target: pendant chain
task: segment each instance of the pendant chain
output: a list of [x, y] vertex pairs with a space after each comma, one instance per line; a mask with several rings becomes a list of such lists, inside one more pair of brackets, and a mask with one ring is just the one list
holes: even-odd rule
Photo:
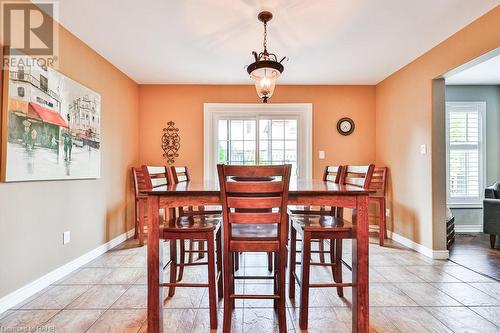
[[264, 22], [264, 42], [263, 40], [264, 53], [267, 53], [267, 22]]

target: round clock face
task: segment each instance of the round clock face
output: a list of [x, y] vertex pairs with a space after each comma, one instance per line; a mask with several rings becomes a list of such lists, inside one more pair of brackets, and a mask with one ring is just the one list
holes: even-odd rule
[[350, 135], [354, 130], [354, 123], [352, 119], [348, 118], [343, 118], [339, 120], [337, 124], [337, 129], [339, 133], [346, 136], [346, 135]]

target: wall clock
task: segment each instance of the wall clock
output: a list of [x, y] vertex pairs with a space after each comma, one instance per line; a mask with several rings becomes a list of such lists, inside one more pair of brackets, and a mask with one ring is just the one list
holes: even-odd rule
[[337, 123], [337, 131], [342, 135], [347, 136], [353, 133], [355, 126], [354, 122], [351, 118], [345, 117], [340, 119]]

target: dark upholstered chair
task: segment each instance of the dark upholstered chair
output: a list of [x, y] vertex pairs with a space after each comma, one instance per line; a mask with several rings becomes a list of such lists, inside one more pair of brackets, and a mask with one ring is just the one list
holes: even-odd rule
[[483, 202], [483, 213], [484, 219], [483, 228], [483, 232], [490, 235], [490, 243], [492, 248], [495, 248], [496, 237], [500, 235], [500, 180], [491, 186], [486, 188], [485, 193], [485, 198]]

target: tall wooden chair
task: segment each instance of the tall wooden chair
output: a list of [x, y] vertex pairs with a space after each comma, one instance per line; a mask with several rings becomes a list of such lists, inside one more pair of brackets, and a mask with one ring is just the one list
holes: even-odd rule
[[139, 238], [139, 245], [144, 246], [144, 222], [146, 217], [144, 207], [148, 197], [140, 195], [142, 192], [149, 189], [149, 184], [154, 187], [164, 186], [170, 184], [167, 168], [163, 166], [146, 166], [151, 179], [150, 183], [147, 182], [142, 167], [132, 167], [131, 170], [134, 183], [135, 205], [135, 229], [134, 238]]
[[[193, 263], [193, 253], [198, 253], [198, 259], [203, 259], [205, 251], [205, 240], [193, 240], [195, 241], [188, 240], [189, 247], [186, 251], [185, 242], [180, 242], [180, 262], [182, 265], [185, 261], [185, 255], [188, 254], [188, 263]], [[222, 210], [214, 208], [206, 210], [206, 207], [202, 206], [193, 207], [192, 205], [187, 207], [178, 207], [179, 216], [213, 215], [220, 215]], [[183, 183], [191, 181], [191, 178], [187, 166], [170, 166], [170, 178], [172, 183], [175, 184]], [[183, 266], [180, 267], [179, 272], [178, 281], [181, 281], [183, 277]], [[194, 244], [197, 244], [197, 251], [194, 250]]]
[[[318, 288], [333, 287], [337, 288], [337, 293], [339, 297], [343, 297], [343, 287], [352, 287], [352, 283], [342, 283], [342, 240], [355, 237], [355, 230], [352, 224], [343, 218], [343, 208], [337, 208], [335, 216], [327, 215], [314, 215], [310, 214], [294, 215], [291, 216], [292, 226], [291, 231], [289, 285], [289, 298], [295, 298], [295, 282], [298, 281], [301, 289], [299, 323], [300, 329], [307, 330], [308, 324], [308, 314], [309, 288]], [[368, 188], [373, 174], [374, 165], [366, 166], [345, 166], [342, 173], [340, 183], [345, 185], [358, 186], [364, 188]], [[334, 242], [334, 258], [330, 264], [322, 263], [324, 264], [311, 262], [311, 239], [327, 239]], [[331, 265], [333, 269], [333, 277], [334, 283], [310, 284], [310, 265]], [[301, 278], [296, 274], [296, 252], [297, 233], [302, 236], [302, 257], [300, 263], [302, 267]]]
[[[321, 207], [317, 208], [305, 206], [290, 206], [288, 209], [288, 215], [298, 214], [323, 215], [335, 215], [335, 207]], [[323, 181], [330, 181], [338, 184], [341, 178], [343, 167], [341, 166], [326, 166], [323, 175]], [[311, 242], [319, 243], [317, 251], [319, 255], [320, 263], [325, 263], [325, 253], [330, 252], [330, 255], [332, 255], [333, 247], [334, 246], [333, 241], [330, 244], [330, 251], [325, 251], [325, 242], [322, 238], [321, 240], [316, 239]]]
[[[169, 282], [160, 284], [160, 286], [169, 288], [168, 297], [174, 297], [176, 287], [208, 287], [209, 297], [210, 329], [217, 329], [217, 288], [219, 297], [222, 297], [223, 284], [222, 275], [221, 222], [220, 215], [200, 215], [180, 216], [176, 218], [175, 215], [169, 215], [168, 219], [160, 230], [160, 238], [169, 240], [170, 250], [170, 259], [165, 267], [170, 266], [170, 277]], [[182, 243], [186, 240], [194, 240], [192, 239], [207, 241], [207, 262], [199, 263], [179, 263], [177, 259], [177, 243], [178, 239]], [[187, 266], [197, 266], [200, 265], [208, 265], [208, 283], [184, 283], [177, 281], [177, 268], [183, 268]], [[149, 167], [143, 165], [142, 169], [147, 188], [154, 188], [156, 183], [154, 175]]]
[[[223, 332], [230, 333], [231, 325], [231, 320], [235, 299], [273, 299], [278, 316], [280, 332], [286, 332], [285, 272], [287, 233], [287, 212], [288, 190], [291, 169], [291, 165], [273, 166], [246, 166], [224, 165], [217, 165], [220, 185], [223, 216], [224, 249], [223, 253], [224, 267], [224, 319]], [[255, 252], [274, 253], [275, 261], [275, 276], [240, 276], [236, 278], [259, 279], [273, 279], [275, 288], [273, 295], [257, 295], [235, 294], [234, 287], [234, 252]]]
[[377, 204], [379, 213], [379, 245], [383, 247], [384, 242], [387, 237], [386, 224], [386, 200], [385, 198], [387, 178], [387, 167], [375, 167], [372, 178], [370, 183], [369, 188], [378, 191], [369, 197], [368, 202]]

